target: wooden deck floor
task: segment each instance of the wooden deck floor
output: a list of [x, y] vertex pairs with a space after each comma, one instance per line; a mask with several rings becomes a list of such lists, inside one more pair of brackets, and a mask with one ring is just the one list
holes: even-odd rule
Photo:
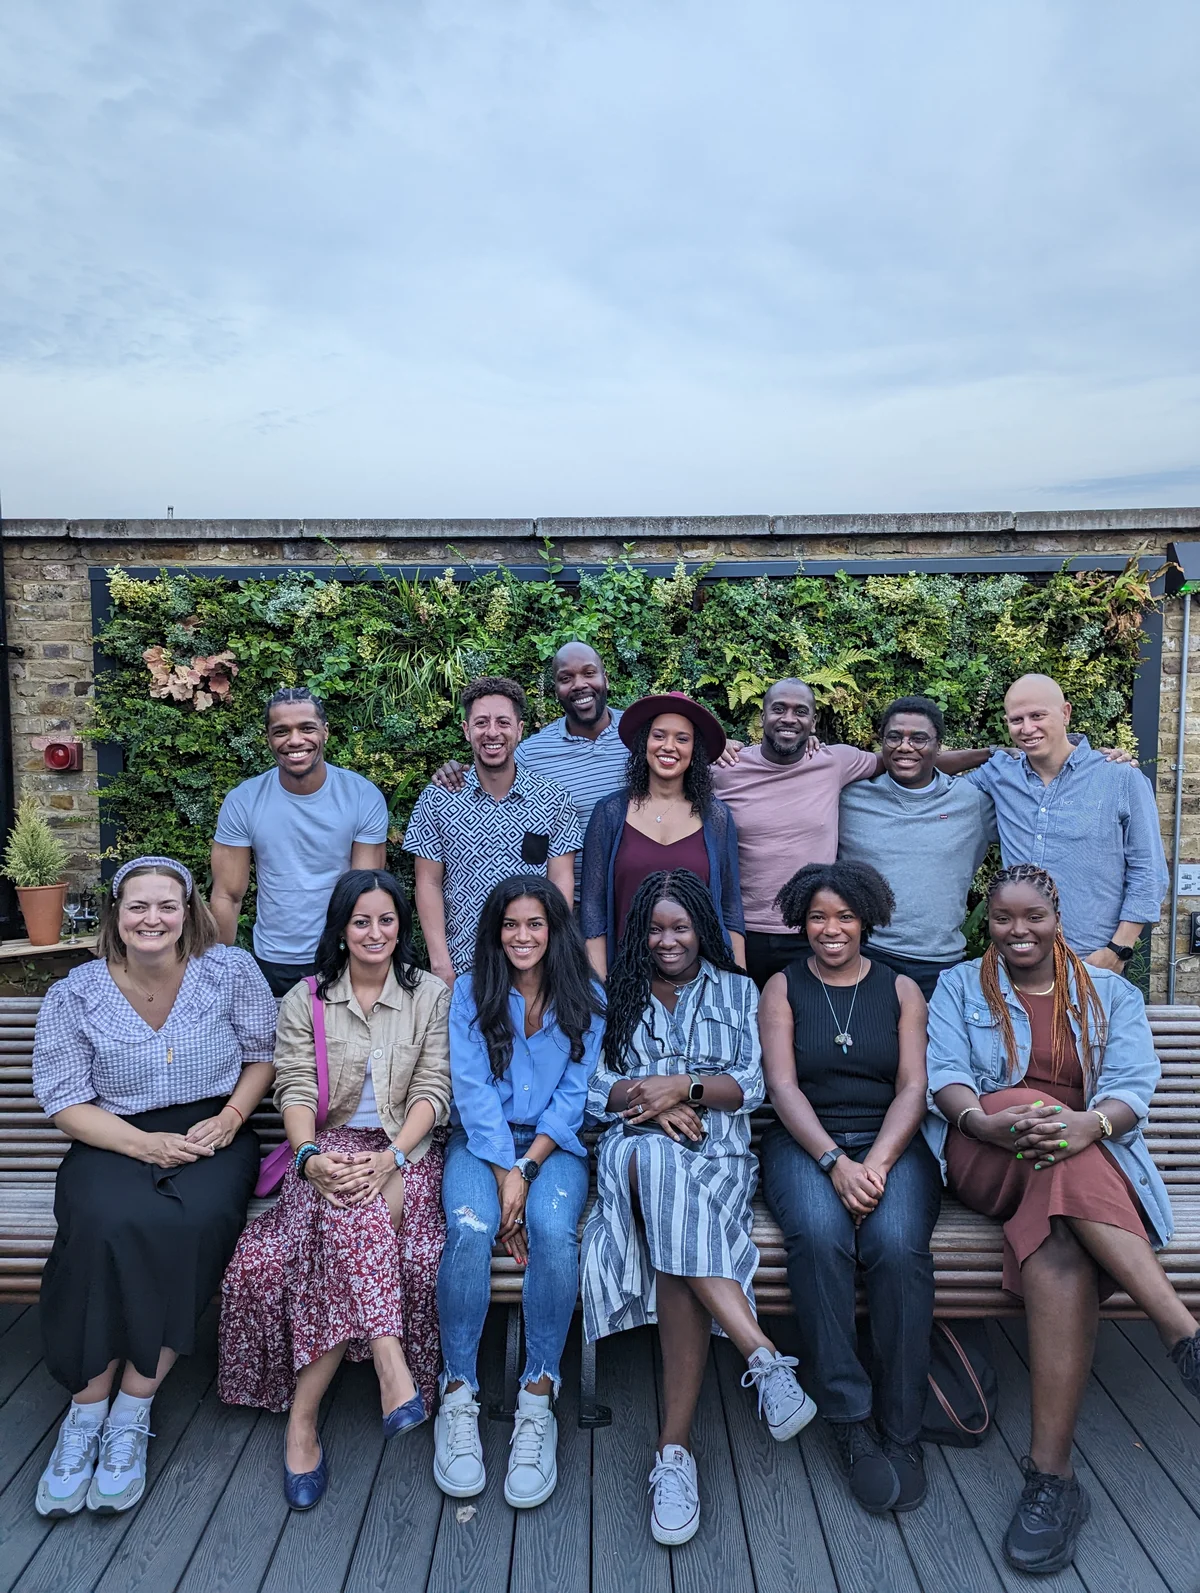
[[[613, 1406], [613, 1426], [589, 1434], [574, 1425], [578, 1343], [572, 1346], [560, 1409], [559, 1487], [546, 1507], [513, 1513], [502, 1500], [508, 1426], [485, 1423], [488, 1489], [476, 1502], [445, 1501], [431, 1480], [431, 1427], [383, 1446], [370, 1367], [348, 1368], [332, 1389], [323, 1431], [332, 1480], [324, 1504], [307, 1516], [290, 1516], [279, 1488], [283, 1418], [223, 1407], [216, 1398], [212, 1319], [205, 1321], [205, 1351], [176, 1367], [155, 1404], [149, 1492], [136, 1512], [46, 1524], [32, 1510], [33, 1493], [66, 1401], [40, 1360], [37, 1308], [0, 1307], [0, 1593], [218, 1593], [337, 1593], [643, 1593], [985, 1593], [1037, 1585], [1005, 1569], [998, 1546], [1017, 1488], [1028, 1427], [1028, 1389], [1020, 1322], [991, 1327], [1003, 1395], [999, 1431], [978, 1451], [927, 1450], [931, 1487], [925, 1506], [907, 1517], [868, 1518], [849, 1501], [820, 1421], [788, 1446], [772, 1443], [739, 1383], [740, 1364], [728, 1345], [715, 1345], [694, 1433], [705, 1517], [694, 1542], [668, 1554], [648, 1538], [646, 1484], [657, 1420], [656, 1342], [648, 1330], [600, 1346], [600, 1394]], [[1200, 1406], [1181, 1390], [1146, 1324], [1104, 1325], [1078, 1438], [1078, 1464], [1094, 1503], [1074, 1569], [1040, 1585], [1067, 1593], [1200, 1593]], [[489, 1323], [484, 1392], [499, 1393], [500, 1321]]]

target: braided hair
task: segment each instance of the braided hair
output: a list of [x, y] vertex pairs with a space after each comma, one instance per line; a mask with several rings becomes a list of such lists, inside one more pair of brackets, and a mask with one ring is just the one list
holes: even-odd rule
[[[702, 820], [707, 817], [714, 794], [711, 776], [711, 763], [702, 737], [697, 730], [694, 735], [691, 762], [683, 777], [683, 792], [690, 802], [693, 813]], [[649, 796], [649, 769], [647, 750], [652, 723], [647, 723], [635, 734], [627, 759], [625, 778], [625, 788], [629, 796], [639, 805]]]
[[607, 1024], [604, 1040], [605, 1062], [611, 1071], [622, 1074], [628, 1071], [627, 1051], [649, 1005], [656, 966], [649, 948], [649, 934], [654, 909], [662, 900], [676, 903], [688, 914], [699, 940], [699, 956], [720, 970], [748, 976], [734, 961], [727, 946], [708, 888], [693, 871], [685, 869], [652, 873], [642, 882], [631, 903], [617, 955], [607, 986]]
[[[1052, 1032], [1052, 1069], [1056, 1078], [1070, 1051], [1072, 1039], [1071, 1017], [1077, 1022], [1080, 1032], [1080, 1056], [1086, 1091], [1090, 1093], [1106, 1036], [1106, 1016], [1086, 964], [1067, 944], [1061, 928], [1059, 892], [1050, 874], [1036, 865], [1024, 863], [1002, 868], [991, 881], [987, 893], [988, 908], [999, 891], [1010, 884], [1029, 884], [1048, 902], [1056, 916], [1053, 956], [1054, 978]], [[1016, 1043], [1009, 1009], [1000, 986], [999, 973], [1002, 957], [994, 941], [982, 957], [980, 975], [982, 993], [1002, 1033], [1010, 1076], [1015, 1075], [1018, 1065]], [[1070, 992], [1073, 975], [1075, 995]]]

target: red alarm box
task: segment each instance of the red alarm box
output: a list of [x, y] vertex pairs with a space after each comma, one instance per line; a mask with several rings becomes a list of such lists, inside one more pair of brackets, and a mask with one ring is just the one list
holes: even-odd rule
[[51, 741], [45, 745], [43, 753], [45, 768], [57, 772], [76, 771], [82, 769], [83, 757], [83, 745], [79, 740], [65, 741]]

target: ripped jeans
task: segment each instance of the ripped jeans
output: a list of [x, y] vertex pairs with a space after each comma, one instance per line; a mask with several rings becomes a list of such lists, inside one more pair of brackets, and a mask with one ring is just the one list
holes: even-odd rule
[[[465, 1132], [456, 1127], [446, 1148], [442, 1187], [447, 1233], [438, 1275], [438, 1302], [443, 1361], [441, 1388], [459, 1380], [477, 1392], [476, 1357], [489, 1303], [492, 1247], [500, 1220], [499, 1193], [493, 1167], [469, 1151]], [[588, 1192], [588, 1164], [584, 1159], [555, 1148], [528, 1191], [525, 1213], [529, 1258], [522, 1291], [527, 1363], [521, 1379], [522, 1386], [549, 1375], [557, 1395], [560, 1383], [560, 1360], [578, 1295], [578, 1224]], [[513, 1127], [517, 1156], [525, 1154], [535, 1135], [532, 1129]]]

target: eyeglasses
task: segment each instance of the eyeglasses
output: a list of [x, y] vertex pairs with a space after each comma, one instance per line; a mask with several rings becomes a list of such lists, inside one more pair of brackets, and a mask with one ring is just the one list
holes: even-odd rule
[[925, 733], [909, 733], [889, 730], [882, 738], [884, 746], [890, 749], [896, 749], [902, 746], [905, 742], [909, 743], [914, 750], [923, 751], [935, 742], [935, 737]]

